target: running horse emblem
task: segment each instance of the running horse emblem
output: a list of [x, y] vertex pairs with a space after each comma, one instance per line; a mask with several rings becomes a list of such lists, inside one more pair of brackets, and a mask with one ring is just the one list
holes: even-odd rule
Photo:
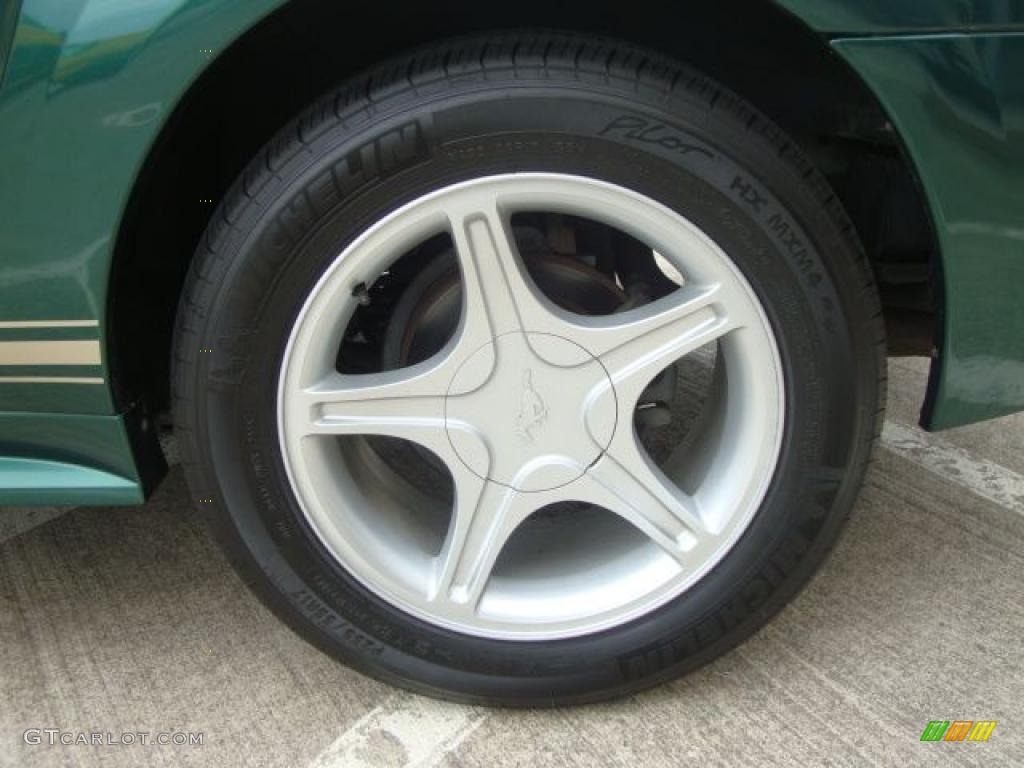
[[523, 439], [530, 441], [534, 440], [533, 430], [542, 425], [548, 416], [548, 408], [533, 385], [532, 369], [524, 369], [523, 374], [522, 387], [519, 410], [516, 420], [516, 434]]

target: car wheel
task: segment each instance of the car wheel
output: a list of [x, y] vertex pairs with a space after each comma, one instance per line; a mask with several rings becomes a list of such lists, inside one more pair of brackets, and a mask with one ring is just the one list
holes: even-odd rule
[[315, 104], [266, 147], [220, 204], [193, 264], [177, 322], [174, 381], [175, 423], [189, 484], [236, 567], [264, 600], [302, 636], [360, 670], [418, 691], [466, 701], [529, 705], [591, 701], [644, 688], [712, 660], [751, 634], [796, 593], [821, 563], [853, 504], [880, 425], [885, 345], [878, 300], [867, 262], [834, 195], [792, 142], [743, 100], [679, 64], [630, 46], [571, 35], [478, 38], [430, 49], [383, 67]]

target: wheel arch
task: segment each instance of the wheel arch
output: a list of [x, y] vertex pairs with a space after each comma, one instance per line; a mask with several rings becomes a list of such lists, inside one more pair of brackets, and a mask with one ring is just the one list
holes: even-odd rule
[[[684, 7], [660, 0], [639, 0], [626, 6], [606, 0], [572, 0], [557, 6], [533, 0], [508, 8], [462, 0], [443, 0], [442, 6], [407, 5], [400, 17], [381, 3], [336, 4], [323, 0], [306, 0], [285, 4], [247, 29], [208, 66], [188, 88], [152, 146], [133, 187], [118, 234], [110, 277], [109, 345], [115, 394], [119, 407], [142, 400], [157, 411], [168, 405], [171, 340], [175, 313], [188, 265], [217, 203], [262, 145], [307, 104], [341, 81], [403, 51], [432, 40], [481, 32], [543, 27], [610, 36], [643, 45], [693, 65], [752, 102], [790, 134], [832, 182], [867, 249], [883, 289], [887, 318], [897, 351], [930, 352], [938, 292], [932, 290], [938, 263], [928, 210], [915, 170], [879, 103], [855, 73], [831, 50], [828, 41], [778, 5], [735, 0]], [[740, 13], [747, 23], [734, 23]]]

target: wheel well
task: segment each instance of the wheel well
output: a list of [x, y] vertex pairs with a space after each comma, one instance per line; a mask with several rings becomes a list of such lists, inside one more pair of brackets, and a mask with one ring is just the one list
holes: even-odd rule
[[927, 211], [916, 177], [882, 108], [863, 84], [820, 37], [773, 3], [736, 0], [681, 5], [673, 0], [571, 0], [561, 3], [527, 0], [514, 4], [491, 4], [468, 0], [444, 0], [432, 4], [404, 3], [399, 14], [392, 4], [299, 0], [263, 20], [218, 57], [180, 102], [149, 156], [130, 199], [115, 251], [111, 290], [111, 349], [116, 398], [121, 406], [141, 400], [158, 412], [168, 406], [171, 338], [178, 300], [190, 261], [215, 206], [251, 158], [273, 134], [319, 95], [355, 74], [416, 45], [473, 32], [543, 27], [604, 35], [647, 46], [697, 67], [748, 99], [796, 139], [833, 186], [859, 231], [881, 285], [891, 348], [900, 353], [928, 354], [936, 309], [931, 288], [935, 249]]

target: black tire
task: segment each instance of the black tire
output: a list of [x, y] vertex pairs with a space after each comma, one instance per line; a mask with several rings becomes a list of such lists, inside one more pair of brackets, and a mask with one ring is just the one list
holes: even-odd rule
[[[276, 137], [245, 171], [217, 210], [195, 258], [177, 319], [173, 378], [175, 427], [190, 488], [238, 571], [266, 603], [308, 641], [363, 672], [413, 690], [467, 702], [538, 706], [594, 701], [643, 689], [700, 666], [744, 640], [792, 598], [818, 568], [852, 508], [881, 424], [885, 357], [881, 311], [869, 266], [837, 198], [793, 142], [746, 102], [685, 66], [624, 44], [571, 36], [542, 34], [482, 38], [441, 45], [378, 69], [317, 103]], [[329, 556], [305, 521], [286, 479], [276, 433], [274, 382], [292, 320], [319, 274], [342, 247], [380, 217], [430, 189], [483, 174], [528, 170], [590, 175], [642, 192], [694, 221], [730, 255], [759, 295], [777, 336], [784, 367], [787, 412], [781, 459], [767, 496], [745, 534], [713, 570], [676, 600], [622, 627], [574, 639], [529, 644], [476, 638], [430, 626], [371, 594]]]

